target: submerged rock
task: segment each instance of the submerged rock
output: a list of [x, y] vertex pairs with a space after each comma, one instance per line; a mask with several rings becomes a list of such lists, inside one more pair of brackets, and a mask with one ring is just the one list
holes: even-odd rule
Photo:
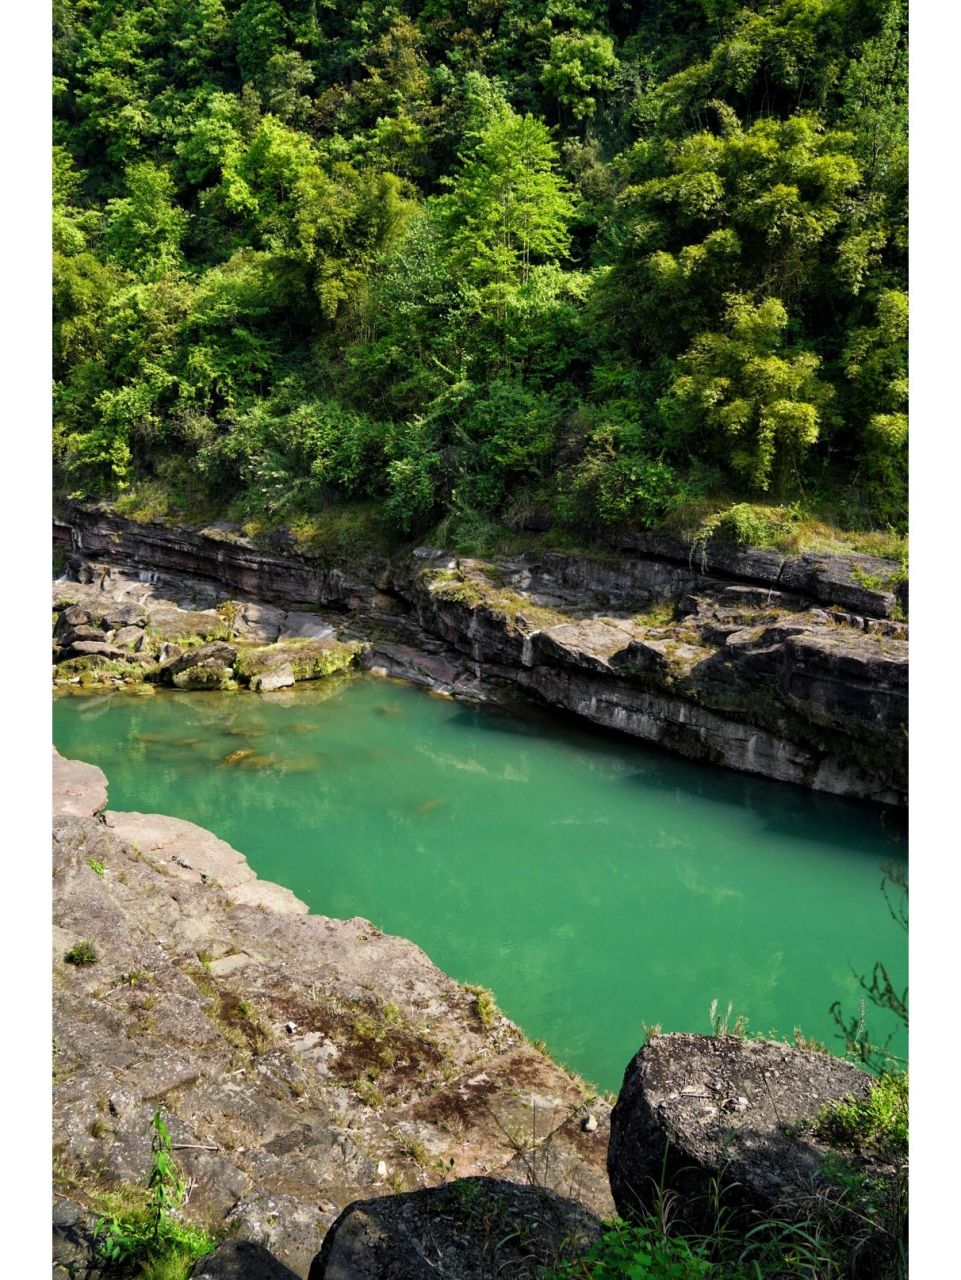
[[495, 1178], [463, 1178], [433, 1189], [355, 1202], [335, 1221], [309, 1271], [308, 1280], [435, 1280], [439, 1276], [468, 1280], [518, 1280], [577, 1257], [601, 1236], [601, 1221], [581, 1205], [538, 1187], [518, 1185]]

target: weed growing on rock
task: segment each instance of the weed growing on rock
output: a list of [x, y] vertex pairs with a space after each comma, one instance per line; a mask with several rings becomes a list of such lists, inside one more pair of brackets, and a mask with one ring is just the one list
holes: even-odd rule
[[80, 940], [64, 954], [64, 962], [79, 967], [90, 966], [98, 961], [98, 953], [94, 944], [87, 940]]
[[186, 1187], [172, 1154], [172, 1140], [159, 1108], [152, 1118], [152, 1163], [145, 1192], [135, 1188], [126, 1188], [104, 1197], [103, 1215], [96, 1224], [95, 1234], [99, 1239], [98, 1254], [101, 1262], [144, 1280], [185, 1280], [197, 1260], [213, 1250], [217, 1242], [201, 1228], [180, 1218]]
[[93, 858], [88, 858], [88, 865], [95, 873], [98, 877], [103, 878], [105, 871], [105, 867], [103, 863], [98, 860]]
[[498, 1013], [496, 1002], [492, 992], [487, 988], [474, 984], [465, 984], [465, 989], [475, 996], [475, 1010], [479, 1019], [484, 1027], [489, 1027], [493, 1025]]
[[835, 1147], [849, 1147], [859, 1152], [873, 1152], [884, 1158], [907, 1157], [909, 1123], [908, 1114], [908, 1075], [888, 1073], [879, 1077], [865, 1101], [843, 1101], [824, 1108], [817, 1118], [815, 1130], [818, 1137]]
[[686, 1240], [668, 1236], [651, 1225], [634, 1226], [616, 1219], [610, 1222], [602, 1238], [583, 1257], [562, 1263], [548, 1273], [549, 1280], [621, 1280], [625, 1277], [636, 1280], [705, 1280], [716, 1277], [720, 1280], [722, 1273], [698, 1250], [693, 1250]]
[[735, 1036], [739, 1037], [744, 1035], [748, 1021], [747, 1017], [743, 1014], [738, 1014], [731, 1024], [731, 1018], [733, 1011], [733, 1002], [729, 1002], [724, 1016], [718, 1013], [718, 1001], [715, 997], [710, 1004], [709, 1018], [712, 1029], [711, 1033], [716, 1037]]

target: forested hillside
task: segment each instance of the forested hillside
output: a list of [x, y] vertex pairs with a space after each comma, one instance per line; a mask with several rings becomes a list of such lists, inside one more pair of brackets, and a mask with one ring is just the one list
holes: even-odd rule
[[132, 510], [202, 507], [265, 523], [357, 508], [384, 529], [416, 535], [444, 519], [446, 532], [518, 527], [539, 511], [573, 532], [703, 518], [733, 505], [748, 528], [766, 503], [775, 522], [824, 517], [845, 529], [904, 531], [906, 523], [907, 155], [906, 6], [896, 0], [408, 0], [54, 0], [54, 460], [61, 494], [118, 496]]

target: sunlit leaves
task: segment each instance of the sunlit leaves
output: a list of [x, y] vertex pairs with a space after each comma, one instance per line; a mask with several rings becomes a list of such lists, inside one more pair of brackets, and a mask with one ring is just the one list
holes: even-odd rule
[[521, 116], [506, 106], [495, 113], [471, 152], [464, 156], [461, 170], [451, 182], [452, 191], [437, 203], [449, 242], [451, 269], [476, 287], [517, 285], [526, 282], [533, 262], [556, 260], [565, 256], [569, 247], [568, 225], [574, 210], [566, 185], [557, 170], [557, 151], [544, 124], [530, 115]]
[[786, 340], [788, 314], [779, 299], [768, 298], [756, 306], [739, 294], [728, 299], [725, 332], [701, 334], [678, 362], [678, 373], [663, 404], [663, 412], [679, 439], [695, 442], [737, 474], [749, 487], [765, 492], [775, 480], [783, 488], [791, 469], [797, 467], [806, 451], [818, 440], [822, 410], [831, 392], [818, 378], [820, 362], [812, 353], [791, 348]]

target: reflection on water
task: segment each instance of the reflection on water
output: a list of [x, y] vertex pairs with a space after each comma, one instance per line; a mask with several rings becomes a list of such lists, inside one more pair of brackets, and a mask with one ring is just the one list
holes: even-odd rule
[[[549, 716], [469, 708], [390, 681], [326, 681], [273, 695], [165, 693], [149, 698], [117, 694], [57, 698], [54, 739], [62, 753], [101, 764], [109, 777], [111, 807], [171, 813], [205, 825], [246, 853], [258, 874], [288, 886], [320, 913], [368, 917], [380, 928], [412, 938], [443, 968], [462, 980], [492, 986], [503, 1008], [563, 1060], [604, 1087], [615, 1089], [646, 1024], [706, 1032], [711, 999], [732, 1000], [753, 1031], [791, 1034], [795, 1025], [833, 1044], [832, 1002], [857, 1007], [859, 974], [882, 958], [897, 982], [906, 972], [906, 943], [879, 890], [882, 863], [904, 861], [905, 823], [893, 813], [697, 765]], [[879, 1015], [871, 1023], [878, 1035], [894, 1029], [896, 1051], [904, 1051], [902, 1032]]]

